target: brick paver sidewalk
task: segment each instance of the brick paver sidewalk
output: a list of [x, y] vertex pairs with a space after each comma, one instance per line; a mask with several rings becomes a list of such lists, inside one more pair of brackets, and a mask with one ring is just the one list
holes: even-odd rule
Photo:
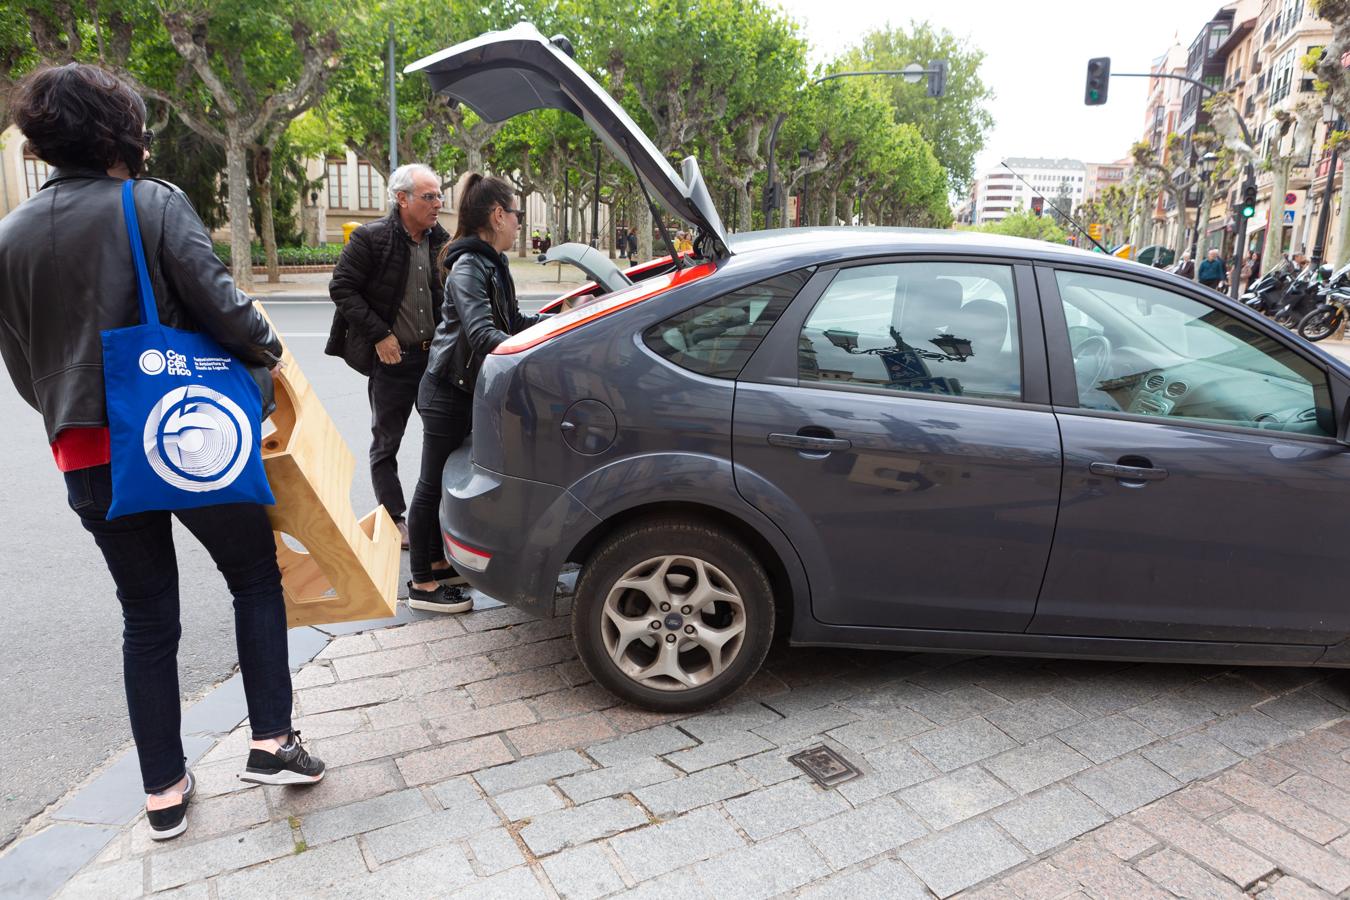
[[[1306, 669], [1218, 668], [810, 650], [775, 650], [765, 670], [728, 704], [699, 716], [665, 717], [622, 706], [591, 683], [575, 658], [565, 620], [533, 621], [507, 607], [338, 638], [296, 677], [298, 726], [330, 771], [315, 789], [261, 788], [237, 781], [247, 747], [245, 729], [236, 730], [195, 767], [201, 790], [183, 838], [155, 846], [142, 815], [64, 888], [61, 897], [131, 897], [156, 891], [220, 900], [281, 896], [655, 897], [948, 897], [1229, 897], [1294, 898], [1345, 895], [1350, 886], [1350, 692], [1345, 674]], [[862, 776], [827, 791], [786, 761], [793, 751], [824, 742], [864, 771]]]

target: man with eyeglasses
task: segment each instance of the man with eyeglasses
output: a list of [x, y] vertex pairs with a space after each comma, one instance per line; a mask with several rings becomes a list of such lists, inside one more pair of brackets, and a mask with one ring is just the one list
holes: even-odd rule
[[440, 317], [443, 283], [435, 271], [435, 259], [450, 236], [437, 222], [443, 204], [439, 176], [426, 165], [410, 164], [397, 168], [387, 180], [391, 210], [385, 218], [357, 227], [342, 252], [329, 286], [330, 296], [337, 307], [325, 353], [341, 357], [354, 369], [368, 377], [368, 395], [372, 413], [371, 476], [376, 498], [387, 509], [400, 531], [403, 548], [407, 548], [406, 504], [397, 469], [397, 454], [428, 358], [428, 350]]

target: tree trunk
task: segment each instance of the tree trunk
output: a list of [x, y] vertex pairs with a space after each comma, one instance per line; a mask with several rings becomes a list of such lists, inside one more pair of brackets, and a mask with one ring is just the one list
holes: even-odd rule
[[252, 287], [252, 276], [248, 197], [247, 150], [244, 142], [237, 133], [229, 132], [226, 141], [226, 168], [228, 180], [228, 203], [231, 243], [232, 274], [238, 288], [246, 292]]
[[643, 260], [651, 259], [653, 255], [652, 250], [652, 242], [653, 220], [651, 209], [645, 202], [639, 201], [636, 218], [638, 233], [639, 257]]
[[734, 226], [735, 230], [743, 232], [752, 230], [752, 206], [750, 189], [751, 185], [750, 181], [737, 179], [734, 189], [736, 197], [736, 221]]
[[1272, 185], [1269, 205], [1266, 238], [1262, 257], [1262, 264], [1267, 270], [1275, 265], [1282, 251], [1284, 198], [1287, 188], [1290, 166], [1285, 160], [1278, 160], [1272, 168], [1274, 179]]
[[277, 283], [281, 281], [277, 248], [275, 236], [272, 200], [272, 180], [269, 172], [268, 177], [258, 182], [258, 194], [259, 198], [263, 248], [264, 246], [268, 283]]
[[838, 221], [838, 193], [837, 188], [832, 187], [828, 195], [828, 201], [826, 207], [828, 215], [827, 225], [832, 226], [837, 225]]
[[1336, 234], [1336, 240], [1333, 258], [1335, 267], [1340, 268], [1350, 261], [1350, 179], [1343, 170], [1340, 197], [1340, 212]]
[[261, 237], [265, 254], [265, 261], [268, 283], [277, 283], [281, 281], [275, 233], [274, 214], [272, 195], [272, 181], [271, 148], [263, 146], [255, 149], [254, 160], [254, 172], [260, 206], [260, 217]]

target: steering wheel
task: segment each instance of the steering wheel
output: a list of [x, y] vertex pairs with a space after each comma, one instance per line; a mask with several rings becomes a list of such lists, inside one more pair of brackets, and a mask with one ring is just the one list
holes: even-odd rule
[[1109, 368], [1112, 356], [1112, 347], [1109, 340], [1103, 335], [1094, 333], [1085, 337], [1073, 346], [1073, 360], [1079, 396], [1096, 389], [1098, 384]]

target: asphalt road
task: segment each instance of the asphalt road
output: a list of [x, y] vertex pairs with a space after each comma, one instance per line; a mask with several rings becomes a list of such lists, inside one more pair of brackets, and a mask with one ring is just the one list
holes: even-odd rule
[[[131, 741], [121, 680], [121, 618], [113, 586], [95, 546], [66, 504], [63, 481], [51, 458], [40, 418], [5, 381], [0, 388], [0, 419], [8, 435], [0, 444], [0, 469], [6, 476], [10, 529], [0, 557], [0, 687], [0, 805], [0, 848], [9, 843], [21, 827]], [[324, 295], [319, 302], [265, 299], [267, 310], [358, 460], [352, 492], [353, 507], [360, 515], [375, 505], [364, 457], [369, 447], [369, 411], [363, 378], [322, 351], [333, 308]], [[230, 596], [207, 554], [180, 526], [175, 529], [180, 571], [183, 634], [179, 653], [180, 685], [185, 698], [196, 697], [230, 675], [236, 664]], [[420, 449], [420, 422], [413, 416], [398, 460], [407, 495], [415, 485]], [[522, 310], [533, 311], [553, 295], [521, 295]]]

